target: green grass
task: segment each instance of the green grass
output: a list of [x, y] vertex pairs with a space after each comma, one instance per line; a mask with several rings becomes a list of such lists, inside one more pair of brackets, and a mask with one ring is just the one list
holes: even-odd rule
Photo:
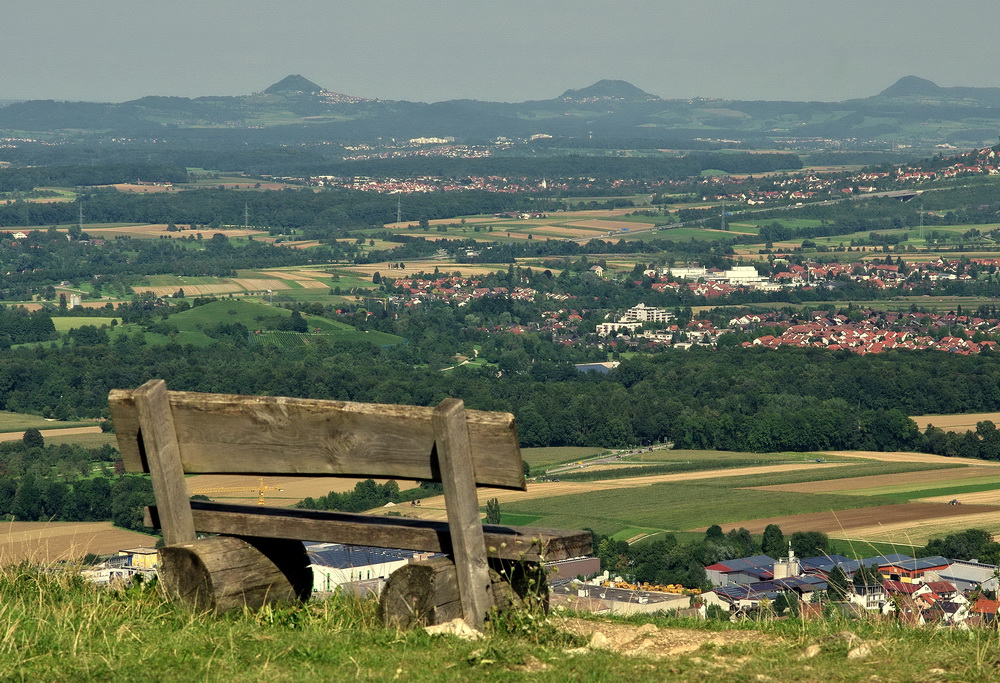
[[573, 462], [598, 455], [607, 449], [597, 447], [546, 447], [542, 448], [521, 448], [522, 459], [529, 464], [533, 471], [537, 468], [545, 468], [553, 465]]
[[745, 467], [755, 467], [779, 463], [766, 459], [749, 459], [743, 460], [736, 459], [723, 461], [715, 460], [693, 460], [682, 462], [629, 466], [628, 461], [621, 461], [612, 469], [573, 472], [559, 475], [562, 479], [569, 481], [589, 481], [614, 479], [702, 471], [723, 470]]
[[955, 464], [911, 463], [901, 462], [893, 463], [872, 461], [855, 464], [845, 464], [838, 467], [767, 473], [746, 476], [730, 477], [720, 477], [712, 480], [715, 485], [728, 488], [737, 488], [799, 483], [850, 478], [864, 476], [940, 470], [955, 468]]
[[796, 452], [759, 453], [704, 450], [666, 449], [659, 449], [651, 452], [627, 456], [623, 456], [623, 462], [682, 462], [691, 461], [714, 462], [725, 462], [731, 460], [754, 460], [761, 463], [774, 462], [805, 462], [821, 459], [825, 462], [857, 462], [857, 458], [848, 458], [836, 456]]
[[99, 448], [105, 445], [109, 445], [117, 448], [117, 444], [116, 435], [109, 433], [96, 433], [92, 434], [85, 434], [49, 435], [45, 437], [45, 445], [52, 445], [67, 444], [76, 445], [87, 448]]
[[740, 522], [751, 519], [883, 505], [886, 501], [882, 498], [842, 495], [817, 496], [812, 494], [729, 488], [703, 483], [658, 483], [630, 489], [600, 490], [578, 495], [555, 496], [524, 501], [507, 505], [504, 510], [511, 513], [540, 515], [539, 526], [557, 528], [591, 528], [598, 532], [611, 535], [632, 527], [672, 530], [682, 530]]
[[98, 423], [91, 421], [61, 421], [47, 420], [43, 417], [35, 415], [9, 412], [0, 412], [0, 432], [22, 432], [30, 428], [45, 429], [57, 429], [89, 426], [93, 426]]
[[533, 526], [541, 517], [537, 515], [513, 514], [505, 513], [501, 511], [500, 524], [512, 526]]
[[[585, 646], [588, 640], [561, 632], [562, 617], [515, 613], [487, 626], [482, 641], [465, 641], [449, 636], [431, 636], [421, 629], [398, 631], [380, 626], [374, 601], [345, 597], [224, 616], [194, 612], [166, 601], [156, 589], [108, 590], [90, 586], [67, 575], [12, 568], [0, 571], [0, 598], [5, 626], [0, 666], [10, 680], [47, 681], [167, 680], [202, 681], [400, 680], [421, 682], [494, 680], [638, 682], [727, 680], [854, 681], [871, 679], [874, 671], [882, 681], [987, 681], [995, 678], [1000, 636], [996, 630], [954, 631], [900, 627], [892, 622], [848, 619], [726, 622], [688, 620], [653, 613], [624, 618], [585, 616], [595, 630], [614, 635], [613, 641], [644, 640], [633, 629], [642, 624], [654, 624], [653, 649], [626, 654]], [[716, 642], [670, 653], [671, 647], [711, 635]], [[848, 651], [863, 644], [871, 649], [868, 657], [848, 658]], [[802, 656], [811, 645], [817, 645], [815, 656]]]
[[104, 325], [110, 327], [112, 321], [120, 319], [109, 317], [100, 317], [83, 316], [79, 317], [53, 317], [52, 319], [57, 332], [62, 333], [87, 325], [91, 325], [97, 327]]
[[[846, 492], [817, 494], [754, 489], [750, 487], [827, 480], [881, 474], [890, 474], [951, 468], [955, 466], [918, 463], [886, 463], [874, 461], [856, 461], [839, 466], [726, 477], [724, 468], [714, 477], [687, 482], [670, 482], [624, 489], [607, 490], [527, 500], [503, 506], [506, 514], [540, 515], [538, 526], [558, 528], [591, 528], [600, 533], [614, 535], [631, 528], [670, 530], [682, 530], [705, 527], [715, 524], [737, 526], [751, 519], [876, 506], [894, 502], [883, 496], [855, 495]], [[640, 476], [659, 473], [651, 468], [629, 468], [637, 471], [617, 470], [591, 473], [609, 480], [619, 476]], [[707, 472], [714, 468], [709, 463], [692, 461], [692, 465]], [[578, 475], [559, 475], [566, 480], [573, 479]], [[737, 459], [722, 462], [739, 463]]]

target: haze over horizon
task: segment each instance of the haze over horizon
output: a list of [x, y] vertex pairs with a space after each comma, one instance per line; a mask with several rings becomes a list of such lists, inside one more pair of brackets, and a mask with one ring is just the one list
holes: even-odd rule
[[15, 2], [4, 11], [4, 69], [0, 79], [0, 99], [44, 99], [119, 102], [150, 95], [176, 96], [243, 95], [263, 89], [289, 74], [300, 74], [329, 90], [369, 98], [433, 102], [452, 99], [511, 101], [549, 99], [604, 79], [622, 79], [663, 98], [709, 97], [750, 100], [841, 100], [871, 96], [911, 73], [944, 86], [1000, 87], [1000, 80], [974, 31], [1000, 21], [1000, 4], [978, 0], [947, 6], [928, 0], [845, 1], [822, 6], [797, 0], [762, 0], [756, 3], [716, 0], [672, 6], [649, 1], [621, 4], [604, 2], [555, 0], [542, 4], [511, 0], [485, 6], [446, 0], [427, 5], [379, 0], [331, 4], [317, 0], [301, 0], [292, 5], [246, 0], [237, 7], [189, 0], [139, 5], [118, 0], [49, 0], [43, 3]]

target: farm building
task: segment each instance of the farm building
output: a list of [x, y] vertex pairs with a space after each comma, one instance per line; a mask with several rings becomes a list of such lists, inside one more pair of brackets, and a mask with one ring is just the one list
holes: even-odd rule
[[707, 578], [713, 586], [722, 587], [736, 584], [743, 585], [769, 580], [773, 578], [774, 559], [765, 555], [757, 555], [748, 557], [726, 560], [705, 567]]
[[332, 543], [308, 544], [306, 548], [313, 573], [313, 590], [317, 592], [331, 592], [342, 586], [357, 582], [368, 582], [374, 592], [379, 593], [385, 581], [392, 572], [415, 559], [427, 559], [432, 554], [411, 551], [361, 546], [354, 546]]
[[156, 567], [157, 563], [158, 552], [156, 548], [144, 547], [119, 550], [116, 556], [126, 558], [124, 565], [137, 568], [151, 569]]
[[925, 576], [947, 581], [955, 585], [958, 590], [963, 591], [981, 588], [985, 590], [996, 591], [998, 587], [998, 566], [981, 563], [974, 560], [959, 560], [953, 562], [947, 569], [929, 570]]

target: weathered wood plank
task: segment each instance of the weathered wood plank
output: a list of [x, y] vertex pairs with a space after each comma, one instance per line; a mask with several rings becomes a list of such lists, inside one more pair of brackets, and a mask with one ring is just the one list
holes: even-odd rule
[[220, 613], [245, 607], [257, 609], [266, 604], [297, 601], [302, 598], [302, 590], [293, 584], [282, 570], [262, 552], [244, 540], [226, 536], [218, 536], [164, 547], [159, 550], [158, 573], [165, 590], [170, 597], [198, 610], [209, 610]]
[[[433, 456], [434, 436], [432, 420], [433, 408], [425, 407], [355, 403], [279, 397], [245, 396], [168, 391], [184, 472], [189, 473], [214, 473], [349, 476], [398, 478], [440, 481], [440, 474]], [[521, 458], [512, 414], [469, 410], [466, 415], [474, 469], [478, 485], [521, 490], [525, 488]], [[139, 447], [139, 428], [133, 390], [112, 390], [108, 400], [121, 452], [128, 471], [148, 471]]]
[[194, 541], [196, 535], [179, 454], [179, 450], [164, 380], [150, 380], [134, 392], [137, 416], [141, 431], [141, 447], [149, 468], [152, 486], [160, 511], [164, 542], [168, 545]]
[[[462, 607], [458, 587], [457, 571], [453, 559], [445, 557], [437, 557], [405, 565], [391, 574], [381, 594], [379, 604], [379, 617], [386, 627], [404, 629], [414, 627], [440, 624], [462, 616]], [[497, 611], [505, 611], [522, 604], [522, 600], [508, 580], [492, 569], [489, 574]]]
[[462, 400], [447, 398], [435, 409], [432, 419], [435, 437], [435, 449], [440, 470], [459, 588], [465, 621], [474, 628], [480, 628], [493, 605], [492, 589], [486, 561], [486, 548], [476, 492], [476, 484], [464, 406]]
[[[288, 509], [198, 501], [191, 501], [191, 508], [195, 527], [199, 532], [251, 537], [276, 538], [397, 548], [407, 550], [452, 553], [452, 545], [447, 522], [397, 517], [384, 517], [340, 512]], [[495, 525], [483, 525], [486, 551], [489, 557], [511, 560], [552, 561], [588, 555], [592, 552], [592, 535], [585, 531], [570, 531]], [[153, 528], [161, 528], [157, 507], [146, 509], [146, 525]]]

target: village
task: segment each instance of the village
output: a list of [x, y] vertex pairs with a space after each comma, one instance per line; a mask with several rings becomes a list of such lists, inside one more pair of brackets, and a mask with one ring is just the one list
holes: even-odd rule
[[[913, 557], [898, 553], [855, 559], [833, 553], [799, 559], [790, 547], [787, 556], [775, 559], [763, 554], [723, 560], [704, 567], [711, 590], [631, 583], [607, 570], [602, 572], [599, 558], [588, 556], [546, 563], [553, 608], [619, 615], [671, 613], [705, 619], [710, 614], [737, 620], [754, 614], [776, 616], [787, 610], [801, 618], [824, 618], [832, 608], [850, 617], [867, 616], [918, 626], [961, 629], [997, 625], [999, 567], [976, 560], [953, 560], [941, 556]], [[313, 578], [312, 593], [321, 600], [338, 592], [377, 598], [391, 573], [410, 563], [430, 559], [432, 553], [327, 543], [305, 543]], [[122, 550], [82, 572], [86, 580], [113, 588], [136, 580], [149, 582], [157, 573], [157, 550], [140, 547]]]
[[[667, 347], [686, 349], [693, 346], [714, 347], [726, 333], [746, 336], [763, 327], [770, 333], [739, 341], [743, 347], [778, 348], [784, 346], [812, 347], [866, 354], [894, 349], [939, 350], [966, 355], [994, 349], [1000, 330], [1000, 315], [995, 311], [964, 312], [960, 309], [944, 313], [921, 312], [915, 304], [908, 312], [893, 312], [852, 305], [847, 313], [834, 309], [794, 312], [764, 309], [723, 320], [717, 315], [680, 321], [677, 309], [640, 304], [622, 311], [607, 311], [591, 332], [583, 332], [580, 324], [595, 311], [592, 307], [573, 308], [584, 302], [571, 294], [537, 290], [529, 286], [485, 287], [480, 279], [441, 275], [394, 279], [389, 306], [408, 308], [438, 300], [460, 308], [485, 297], [501, 297], [516, 301], [564, 303], [568, 306], [541, 310], [540, 320], [512, 322], [494, 331], [549, 333], [557, 343], [592, 345], [612, 351]], [[739, 265], [726, 270], [693, 266], [644, 270], [645, 282], [632, 281], [655, 292], [672, 292], [724, 304], [729, 296], [756, 291], [836, 289], [849, 282], [879, 290], [893, 290], [902, 295], [931, 290], [948, 282], [970, 282], [995, 274], [1000, 259], [978, 259], [915, 261], [906, 263], [886, 257], [885, 262], [876, 260], [826, 264], [813, 263], [787, 264], [764, 277], [755, 266]], [[588, 270], [595, 277], [605, 277], [605, 269], [597, 264]]]

